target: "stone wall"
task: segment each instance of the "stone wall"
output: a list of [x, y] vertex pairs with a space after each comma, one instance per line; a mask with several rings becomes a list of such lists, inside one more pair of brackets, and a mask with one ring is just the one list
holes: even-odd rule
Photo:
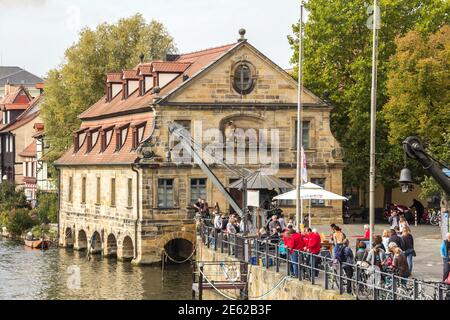
[[[346, 294], [342, 295], [335, 291], [331, 290], [326, 290], [318, 284], [314, 286], [308, 282], [295, 279], [289, 278], [270, 294], [264, 297], [263, 300], [355, 300], [352, 296]], [[260, 297], [268, 292], [278, 284], [284, 276], [282, 273], [276, 273], [275, 270], [263, 268], [258, 266], [249, 265], [248, 272], [248, 297]], [[235, 258], [219, 251], [215, 251], [202, 244], [200, 237], [197, 240], [197, 250], [196, 261], [228, 261], [237, 262]], [[224, 297], [212, 290], [205, 290], [202, 297], [206, 300], [225, 299]], [[239, 298], [239, 290], [223, 290], [224, 293], [235, 298]], [[204, 274], [217, 272], [216, 267], [205, 265]], [[211, 279], [214, 280], [225, 280], [224, 274]]]

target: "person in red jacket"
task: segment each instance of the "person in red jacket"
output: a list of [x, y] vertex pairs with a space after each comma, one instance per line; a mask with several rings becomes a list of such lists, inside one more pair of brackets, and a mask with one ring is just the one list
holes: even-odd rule
[[303, 251], [307, 251], [308, 244], [309, 242], [308, 229], [306, 228], [305, 227], [302, 233], [303, 240], [304, 246]]
[[[308, 242], [307, 245], [307, 249], [306, 251], [310, 253], [315, 255], [319, 255], [321, 250], [321, 239], [320, 235], [316, 232], [312, 232], [312, 228], [308, 228], [307, 231]], [[314, 257], [313, 262], [313, 267], [314, 269], [318, 265], [317, 261], [317, 257]], [[314, 271], [315, 276], [317, 277], [319, 272], [317, 268]], [[308, 264], [311, 262], [310, 258], [312, 256], [308, 256]]]
[[298, 277], [298, 261], [299, 251], [303, 250], [304, 245], [302, 235], [296, 232], [292, 226], [288, 226], [288, 230], [284, 238], [285, 246], [289, 251], [290, 263], [291, 261], [290, 269], [292, 277]]

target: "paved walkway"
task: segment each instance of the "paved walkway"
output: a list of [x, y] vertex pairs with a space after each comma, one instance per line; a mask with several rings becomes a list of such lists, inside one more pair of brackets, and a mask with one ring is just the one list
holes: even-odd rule
[[[441, 233], [439, 227], [428, 225], [420, 225], [416, 227], [412, 224], [411, 228], [414, 239], [415, 249], [417, 255], [414, 259], [414, 265], [412, 275], [412, 277], [429, 281], [440, 281], [442, 278], [443, 263], [439, 253], [439, 249], [441, 244]], [[345, 234], [349, 237], [352, 249], [354, 249], [356, 244], [356, 236], [360, 236], [364, 235], [363, 224], [342, 224], [340, 226]], [[319, 233], [323, 233], [328, 236], [331, 232], [329, 226], [311, 226], [317, 229]], [[377, 224], [375, 227], [375, 234], [379, 234], [381, 235], [384, 229], [389, 229], [388, 224]]]

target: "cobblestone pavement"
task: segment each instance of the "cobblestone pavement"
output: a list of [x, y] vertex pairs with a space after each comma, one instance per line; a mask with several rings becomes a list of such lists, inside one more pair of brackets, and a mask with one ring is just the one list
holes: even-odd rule
[[[414, 239], [415, 249], [417, 255], [414, 259], [414, 265], [412, 275], [414, 278], [430, 281], [440, 281], [442, 278], [442, 274], [443, 264], [439, 252], [441, 241], [441, 233], [439, 227], [428, 225], [420, 225], [416, 227], [412, 224], [411, 228]], [[363, 228], [364, 224], [343, 224], [339, 225], [350, 240], [350, 244], [353, 250], [356, 244], [356, 236], [362, 236], [364, 232]], [[389, 229], [388, 224], [379, 223], [375, 225], [375, 234], [379, 234], [381, 235], [384, 229]], [[321, 233], [323, 233], [328, 236], [331, 232], [328, 225], [324, 226], [311, 226], [317, 229]]]

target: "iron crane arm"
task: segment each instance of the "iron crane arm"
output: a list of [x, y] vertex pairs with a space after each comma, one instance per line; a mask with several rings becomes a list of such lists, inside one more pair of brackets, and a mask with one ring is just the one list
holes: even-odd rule
[[403, 144], [403, 148], [408, 157], [415, 160], [419, 162], [423, 167], [435, 180], [443, 189], [447, 195], [450, 195], [450, 180], [443, 172], [441, 167], [437, 165], [436, 161], [433, 161], [432, 157], [426, 153], [422, 143], [418, 137], [412, 136], [404, 140]]
[[[231, 195], [225, 187], [212, 171], [206, 163], [201, 155], [197, 152], [195, 146], [194, 148], [195, 143], [192, 139], [190, 134], [184, 127], [174, 122], [168, 124], [169, 133], [178, 138], [182, 144], [183, 148], [188, 154], [194, 158], [194, 162], [196, 163], [212, 182], [216, 188], [220, 191], [227, 201], [238, 214], [242, 217], [244, 217], [243, 213], [244, 211], [238, 204]], [[212, 157], [218, 162], [222, 165], [226, 166], [227, 168], [245, 178], [244, 174], [239, 170], [232, 167], [221, 159], [210, 155]], [[244, 195], [244, 208], [246, 207], [245, 202], [245, 194]], [[245, 179], [243, 179], [244, 183], [245, 185]], [[244, 194], [246, 193], [244, 188]]]

